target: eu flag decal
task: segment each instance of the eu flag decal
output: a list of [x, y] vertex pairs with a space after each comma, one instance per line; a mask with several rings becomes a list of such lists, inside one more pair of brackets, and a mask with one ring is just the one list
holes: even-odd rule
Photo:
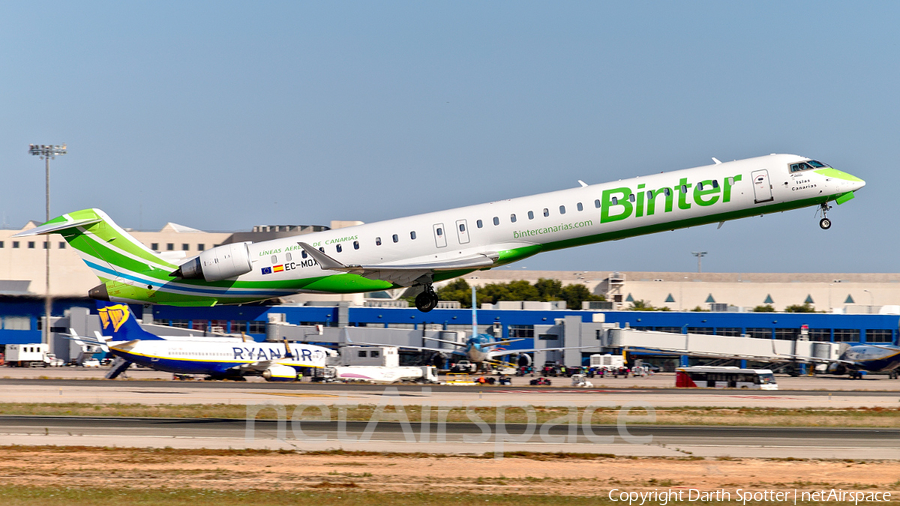
[[264, 275], [268, 274], [272, 274], [272, 268], [270, 267], [265, 267], [261, 268], [261, 274]]

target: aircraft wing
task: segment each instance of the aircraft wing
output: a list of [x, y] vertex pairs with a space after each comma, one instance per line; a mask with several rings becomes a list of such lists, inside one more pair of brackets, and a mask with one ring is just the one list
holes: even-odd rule
[[322, 269], [343, 272], [354, 273], [367, 278], [386, 281], [401, 286], [410, 286], [424, 276], [430, 276], [439, 271], [448, 271], [466, 269], [478, 269], [493, 266], [499, 255], [495, 254], [478, 254], [452, 260], [448, 260], [413, 264], [396, 264], [346, 265], [336, 260], [317, 249], [304, 242], [298, 242], [302, 249], [316, 261]]
[[529, 349], [498, 350], [491, 350], [490, 352], [492, 357], [495, 356], [501, 356], [529, 352], [552, 351], [559, 351], [569, 349], [574, 349], [597, 348], [597, 346], [581, 346], [579, 347], [557, 347], [551, 348]]
[[[514, 339], [510, 339], [493, 343], [488, 343], [480, 346], [484, 347], [505, 346], [506, 345], [513, 342], [525, 340], [524, 338], [516, 338]], [[464, 347], [468, 345], [466, 343], [462, 343], [445, 340], [424, 336], [423, 339], [441, 342], [457, 346]]]
[[[398, 348], [404, 349], [408, 349], [420, 351], [428, 351], [440, 353], [445, 354], [453, 354], [457, 355], [466, 356], [465, 352], [458, 350], [437, 349], [437, 348], [420, 347], [404, 345], [390, 345], [382, 343], [371, 343], [361, 342], [353, 344], [361, 344], [371, 346], [394, 346]], [[444, 341], [449, 343], [451, 341]]]

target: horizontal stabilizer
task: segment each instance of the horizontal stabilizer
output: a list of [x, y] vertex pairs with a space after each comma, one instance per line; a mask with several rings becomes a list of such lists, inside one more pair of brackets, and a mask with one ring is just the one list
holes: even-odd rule
[[84, 219], [67, 221], [47, 224], [23, 231], [13, 235], [12, 237], [21, 237], [56, 233], [65, 230], [78, 227], [90, 225], [101, 222], [103, 220], [99, 218], [94, 218], [92, 219]]

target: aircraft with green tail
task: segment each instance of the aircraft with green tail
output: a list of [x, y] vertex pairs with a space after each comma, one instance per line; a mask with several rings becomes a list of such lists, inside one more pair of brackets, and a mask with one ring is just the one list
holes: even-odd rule
[[829, 202], [844, 203], [866, 184], [862, 179], [803, 156], [775, 154], [766, 156], [716, 164], [595, 185], [579, 182], [581, 187], [257, 243], [241, 242], [216, 246], [176, 266], [135, 239], [98, 209], [87, 209], [66, 214], [15, 236], [59, 233], [102, 281], [88, 295], [100, 300], [185, 306], [208, 306], [265, 300], [298, 293], [361, 293], [401, 287], [417, 287], [416, 307], [429, 312], [439, 302], [431, 284], [479, 270], [495, 268], [547, 251], [677, 229], [814, 206], [822, 210], [821, 228], [830, 229]]

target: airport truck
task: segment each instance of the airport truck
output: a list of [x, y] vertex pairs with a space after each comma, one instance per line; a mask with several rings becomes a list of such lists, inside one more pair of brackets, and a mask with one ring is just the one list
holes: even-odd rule
[[599, 370], [603, 369], [607, 371], [614, 372], [625, 367], [625, 361], [623, 356], [619, 355], [608, 355], [594, 354], [590, 356], [590, 367]]
[[341, 348], [339, 357], [331, 357], [327, 359], [330, 363], [325, 367], [322, 376], [316, 379], [323, 381], [354, 381], [380, 383], [413, 382], [438, 383], [437, 370], [434, 366], [399, 366], [399, 348], [390, 346], [346, 346]]
[[48, 353], [49, 348], [48, 344], [36, 343], [30, 344], [10, 344], [6, 346], [6, 354], [5, 359], [8, 366], [17, 367], [41, 367], [58, 366], [62, 365], [62, 360], [56, 358], [55, 355]]

